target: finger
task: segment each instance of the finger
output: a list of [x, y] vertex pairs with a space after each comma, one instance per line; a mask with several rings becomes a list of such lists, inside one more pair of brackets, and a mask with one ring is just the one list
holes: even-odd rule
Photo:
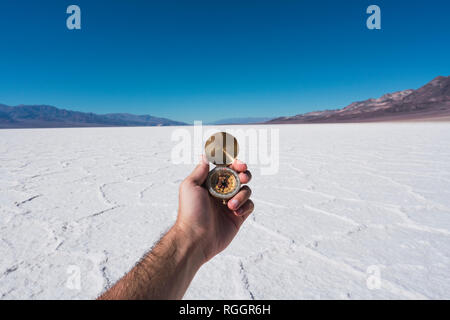
[[237, 211], [233, 212], [238, 216], [243, 218], [244, 221], [253, 211], [254, 209], [254, 204], [252, 200], [247, 200]]
[[240, 172], [239, 175], [240, 182], [243, 184], [245, 184], [249, 183], [252, 177], [251, 173], [248, 170], [244, 172]]
[[247, 218], [251, 215], [254, 210], [254, 204], [250, 211], [248, 211], [241, 216], [236, 216], [241, 219], [240, 225], [242, 225]]
[[241, 172], [245, 172], [247, 169], [247, 164], [237, 159], [236, 158], [230, 166], [230, 168], [234, 170], [234, 171]]
[[251, 189], [247, 186], [243, 186], [239, 192], [227, 203], [229, 209], [234, 211], [240, 208], [249, 198], [251, 194]]
[[188, 177], [187, 179], [188, 179], [192, 181], [198, 185], [202, 185], [206, 179], [208, 175], [209, 171], [209, 164], [204, 155], [202, 155], [199, 163], [193, 171]]

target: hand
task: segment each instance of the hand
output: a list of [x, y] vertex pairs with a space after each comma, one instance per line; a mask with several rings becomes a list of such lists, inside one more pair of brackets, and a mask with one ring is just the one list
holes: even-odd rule
[[[254, 204], [249, 198], [251, 194], [251, 189], [247, 186], [243, 186], [237, 194], [224, 205], [222, 200], [213, 198], [203, 185], [209, 173], [209, 164], [203, 156], [201, 161], [190, 175], [181, 183], [179, 193], [179, 203], [178, 216], [175, 227], [186, 234], [190, 239], [200, 246], [205, 259], [204, 263], [226, 248], [235, 236], [242, 224], [254, 209]], [[235, 160], [230, 167], [238, 173], [241, 184], [245, 184], [249, 182], [251, 178], [251, 174], [247, 169], [247, 165], [239, 160]]]
[[[146, 254], [135, 267], [131, 270], [112, 287], [99, 297], [99, 299], [181, 299], [185, 293], [191, 281], [201, 265], [226, 248], [237, 233], [241, 225], [253, 210], [255, 204], [249, 199], [251, 192], [249, 187], [243, 186], [239, 192], [225, 205], [221, 201], [210, 196], [208, 191], [202, 186], [209, 174], [209, 164], [203, 157], [201, 162], [187, 178], [180, 184], [178, 217], [176, 223], [154, 247], [151, 251]], [[236, 160], [230, 167], [239, 173], [240, 184], [249, 183], [251, 175], [247, 168], [246, 164]]]

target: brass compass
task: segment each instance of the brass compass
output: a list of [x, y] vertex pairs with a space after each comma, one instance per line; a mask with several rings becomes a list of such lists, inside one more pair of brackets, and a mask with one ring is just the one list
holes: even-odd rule
[[210, 194], [215, 198], [222, 199], [224, 204], [229, 199], [236, 195], [240, 188], [240, 180], [237, 172], [227, 166], [229, 166], [236, 159], [239, 152], [239, 146], [236, 138], [230, 134], [225, 132], [218, 132], [210, 137], [205, 144], [205, 153], [208, 161], [217, 166], [209, 172], [206, 182], [206, 186]]

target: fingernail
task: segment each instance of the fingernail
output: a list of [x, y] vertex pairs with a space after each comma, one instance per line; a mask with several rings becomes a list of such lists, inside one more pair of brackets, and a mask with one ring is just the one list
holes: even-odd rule
[[239, 204], [238, 200], [234, 200], [236, 199], [232, 200], [231, 199], [230, 204], [232, 209], [233, 209], [237, 208]]
[[236, 212], [238, 215], [242, 215], [244, 212], [243, 208], [241, 208], [243, 207], [239, 208]]

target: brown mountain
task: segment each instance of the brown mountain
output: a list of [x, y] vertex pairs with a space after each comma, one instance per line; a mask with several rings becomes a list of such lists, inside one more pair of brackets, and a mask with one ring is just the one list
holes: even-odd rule
[[270, 124], [301, 123], [333, 123], [386, 121], [440, 119], [445, 119], [450, 120], [450, 77], [439, 76], [424, 86], [416, 90], [411, 89], [388, 94], [384, 95], [377, 99], [370, 99], [359, 102], [355, 102], [342, 109], [312, 112], [289, 117], [284, 117], [276, 118], [266, 122]]

